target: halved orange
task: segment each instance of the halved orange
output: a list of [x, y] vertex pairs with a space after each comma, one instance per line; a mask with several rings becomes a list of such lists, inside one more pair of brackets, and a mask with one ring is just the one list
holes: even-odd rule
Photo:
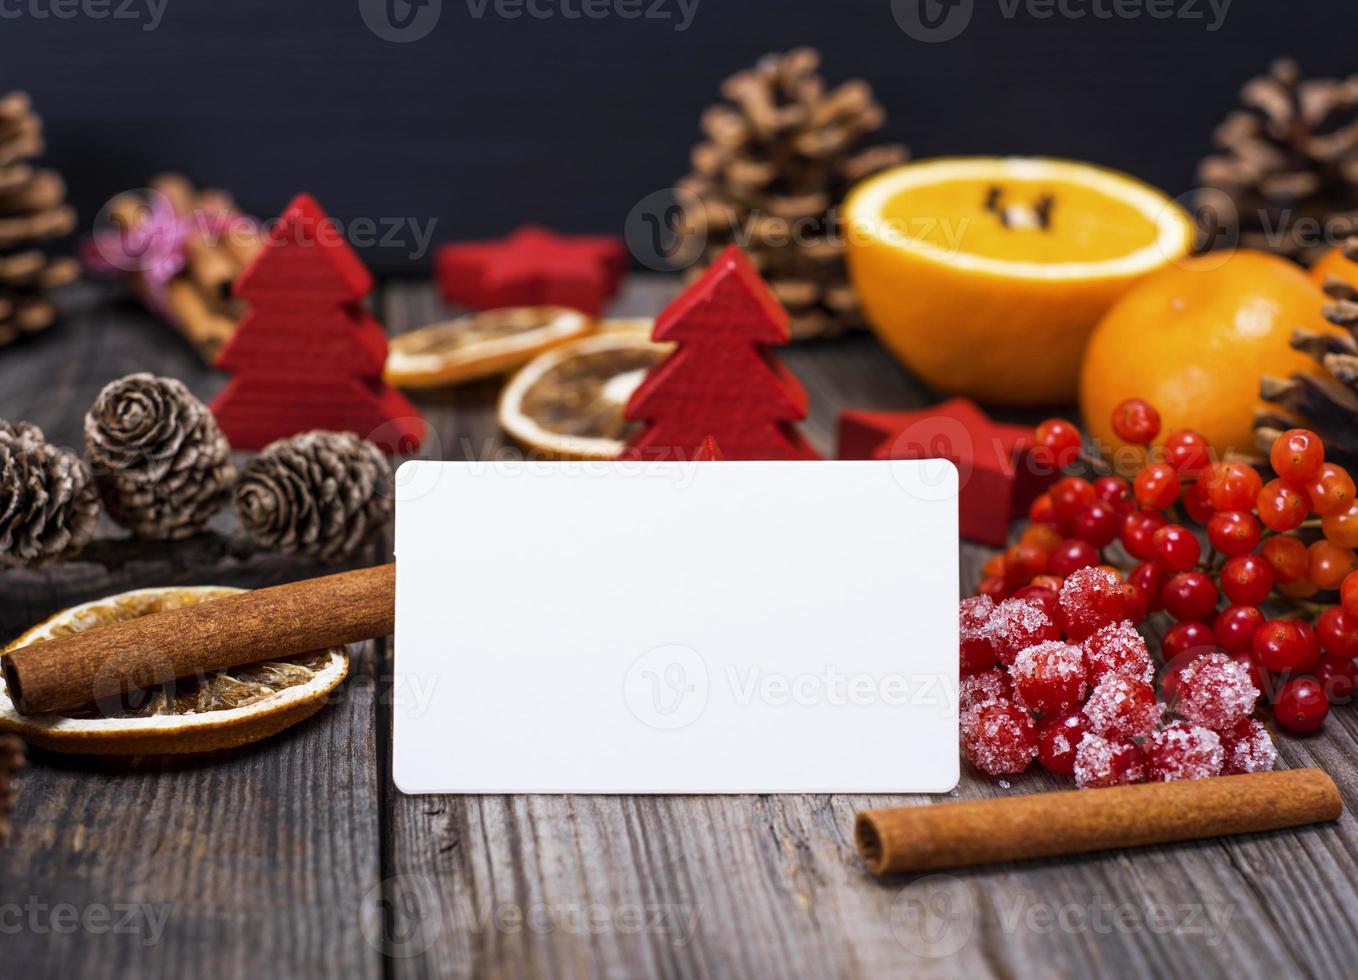
[[[341, 647], [279, 660], [243, 665], [130, 695], [115, 710], [104, 706], [41, 716], [19, 715], [0, 677], [0, 731], [11, 732], [40, 747], [62, 752], [108, 755], [175, 754], [203, 752], [234, 747], [266, 738], [307, 718], [323, 707], [329, 694], [347, 677], [349, 659]], [[6, 647], [4, 652], [114, 622], [206, 601], [243, 590], [209, 586], [142, 589], [113, 595], [64, 610], [32, 628]]]
[[651, 320], [603, 321], [597, 335], [576, 340], [537, 357], [514, 375], [501, 394], [497, 411], [500, 424], [511, 438], [535, 455], [563, 459], [614, 459], [619, 455], [638, 424], [627, 421], [623, 414], [628, 401], [649, 370], [669, 354], [674, 346], [650, 341]]
[[500, 374], [516, 368], [546, 350], [592, 332], [594, 319], [576, 310], [552, 306], [504, 307], [467, 315], [414, 330], [391, 339], [384, 375], [387, 383], [404, 388], [427, 388], [451, 385]]
[[938, 391], [965, 394], [991, 403], [1020, 405], [1070, 401], [1076, 394], [1080, 361], [1089, 333], [1113, 302], [1142, 277], [1186, 255], [1195, 233], [1189, 215], [1162, 193], [1124, 174], [1081, 163], [1039, 158], [950, 158], [907, 164], [871, 177], [853, 189], [845, 204], [846, 253], [851, 279], [868, 322], [886, 346], [915, 374]]

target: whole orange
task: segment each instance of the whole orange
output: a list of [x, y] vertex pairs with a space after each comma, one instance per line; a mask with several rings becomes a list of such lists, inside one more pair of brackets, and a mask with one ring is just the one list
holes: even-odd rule
[[1138, 397], [1149, 401], [1161, 412], [1162, 436], [1177, 429], [1190, 427], [1205, 436], [1218, 453], [1256, 454], [1252, 425], [1261, 376], [1319, 371], [1317, 363], [1288, 345], [1295, 326], [1334, 331], [1321, 314], [1325, 299], [1317, 284], [1291, 261], [1258, 251], [1240, 250], [1227, 257], [1215, 254], [1184, 260], [1136, 284], [1105, 315], [1091, 337], [1081, 371], [1081, 408], [1088, 431], [1106, 448], [1120, 445], [1109, 422], [1113, 408], [1125, 398]]

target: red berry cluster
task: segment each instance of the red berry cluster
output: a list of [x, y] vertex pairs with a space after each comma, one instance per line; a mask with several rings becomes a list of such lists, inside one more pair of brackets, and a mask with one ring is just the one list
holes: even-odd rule
[[1266, 729], [1250, 717], [1260, 693], [1248, 668], [1223, 652], [1200, 653], [1175, 672], [1172, 697], [1179, 719], [1165, 723], [1166, 706], [1155, 696], [1155, 666], [1146, 643], [1127, 615], [1130, 602], [1119, 577], [1111, 570], [1085, 566], [1066, 575], [1058, 591], [1033, 584], [998, 602], [986, 593], [963, 600], [960, 607], [962, 746], [979, 770], [995, 775], [1021, 773], [1035, 760], [1051, 772], [1073, 777], [1081, 788], [1154, 780], [1173, 780], [1272, 769], [1276, 754]]
[[[1145, 462], [1130, 482], [1116, 475], [1062, 477], [1030, 509], [1031, 524], [1017, 544], [987, 564], [978, 592], [998, 600], [1038, 586], [1054, 591], [1074, 568], [1099, 565], [1123, 577], [1116, 565], [1124, 558], [1127, 615], [1134, 623], [1162, 609], [1174, 622], [1164, 634], [1162, 650], [1165, 663], [1199, 648], [1219, 648], [1240, 662], [1269, 697], [1279, 724], [1296, 732], [1314, 731], [1323, 723], [1332, 701], [1348, 701], [1358, 683], [1358, 506], [1353, 479], [1343, 467], [1325, 461], [1322, 440], [1312, 431], [1297, 428], [1280, 435], [1271, 448], [1270, 463], [1275, 477], [1267, 482], [1254, 467], [1239, 461], [1213, 461], [1205, 438], [1189, 429], [1170, 432], [1157, 451], [1151, 445], [1161, 432], [1158, 412], [1144, 400], [1130, 399], [1115, 407], [1112, 422], [1119, 439], [1141, 447]], [[1069, 466], [1081, 456], [1080, 434], [1070, 422], [1053, 418], [1036, 427], [1034, 454], [1042, 464]], [[1268, 618], [1261, 607], [1270, 602], [1292, 605], [1303, 601], [1316, 618]], [[1339, 604], [1322, 607], [1308, 601], [1319, 594], [1338, 591]]]

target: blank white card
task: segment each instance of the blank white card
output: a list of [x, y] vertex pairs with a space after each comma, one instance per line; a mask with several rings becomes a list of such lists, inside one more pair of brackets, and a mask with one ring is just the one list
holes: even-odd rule
[[957, 783], [958, 586], [957, 473], [947, 462], [815, 462], [589, 463], [413, 461], [402, 465], [397, 477], [394, 780], [406, 793], [730, 793], [945, 792]]

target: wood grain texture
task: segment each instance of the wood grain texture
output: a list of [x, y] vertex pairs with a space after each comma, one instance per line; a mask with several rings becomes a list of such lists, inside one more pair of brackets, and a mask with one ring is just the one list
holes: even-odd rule
[[[852, 843], [853, 818], [860, 807], [934, 803], [924, 796], [542, 797], [404, 797], [390, 786], [390, 723], [389, 644], [380, 642], [357, 650], [356, 675], [328, 709], [297, 729], [255, 747], [193, 764], [157, 758], [95, 764], [37, 753], [22, 778], [15, 845], [0, 854], [0, 903], [173, 903], [158, 943], [144, 945], [144, 935], [14, 931], [0, 914], [4, 975], [94, 977], [143, 975], [427, 977], [835, 977], [1350, 976], [1358, 932], [1358, 830], [1349, 812], [1335, 826], [880, 881], [865, 872]], [[146, 367], [181, 377], [203, 397], [221, 385], [184, 343], [139, 311], [85, 291], [85, 311], [48, 336], [0, 355], [0, 417], [28, 417], [60, 444], [78, 445], [80, 416], [105, 381]], [[216, 583], [258, 586], [318, 573], [319, 567], [242, 548], [225, 517], [208, 537], [138, 553], [103, 544], [89, 561], [40, 573], [0, 572], [0, 632], [10, 634], [71, 602], [148, 583]], [[785, 349], [783, 358], [811, 395], [805, 432], [821, 453], [833, 451], [835, 417], [843, 406], [909, 410], [931, 398], [865, 336]], [[504, 451], [494, 420], [494, 381], [418, 397], [434, 433], [422, 453], [456, 460]], [[1337, 709], [1317, 738], [1279, 740], [1286, 765], [1319, 765], [1332, 775], [1350, 806], [1358, 797], [1358, 710]], [[388, 284], [379, 310], [392, 328], [407, 330], [447, 314], [430, 285]], [[1069, 786], [1037, 771], [1006, 785], [965, 768], [956, 799], [980, 799]], [[667, 281], [632, 282], [613, 306], [619, 314], [653, 314], [674, 291]], [[985, 550], [963, 547], [963, 584], [975, 582]], [[494, 751], [493, 732], [484, 743], [453, 751]]]

